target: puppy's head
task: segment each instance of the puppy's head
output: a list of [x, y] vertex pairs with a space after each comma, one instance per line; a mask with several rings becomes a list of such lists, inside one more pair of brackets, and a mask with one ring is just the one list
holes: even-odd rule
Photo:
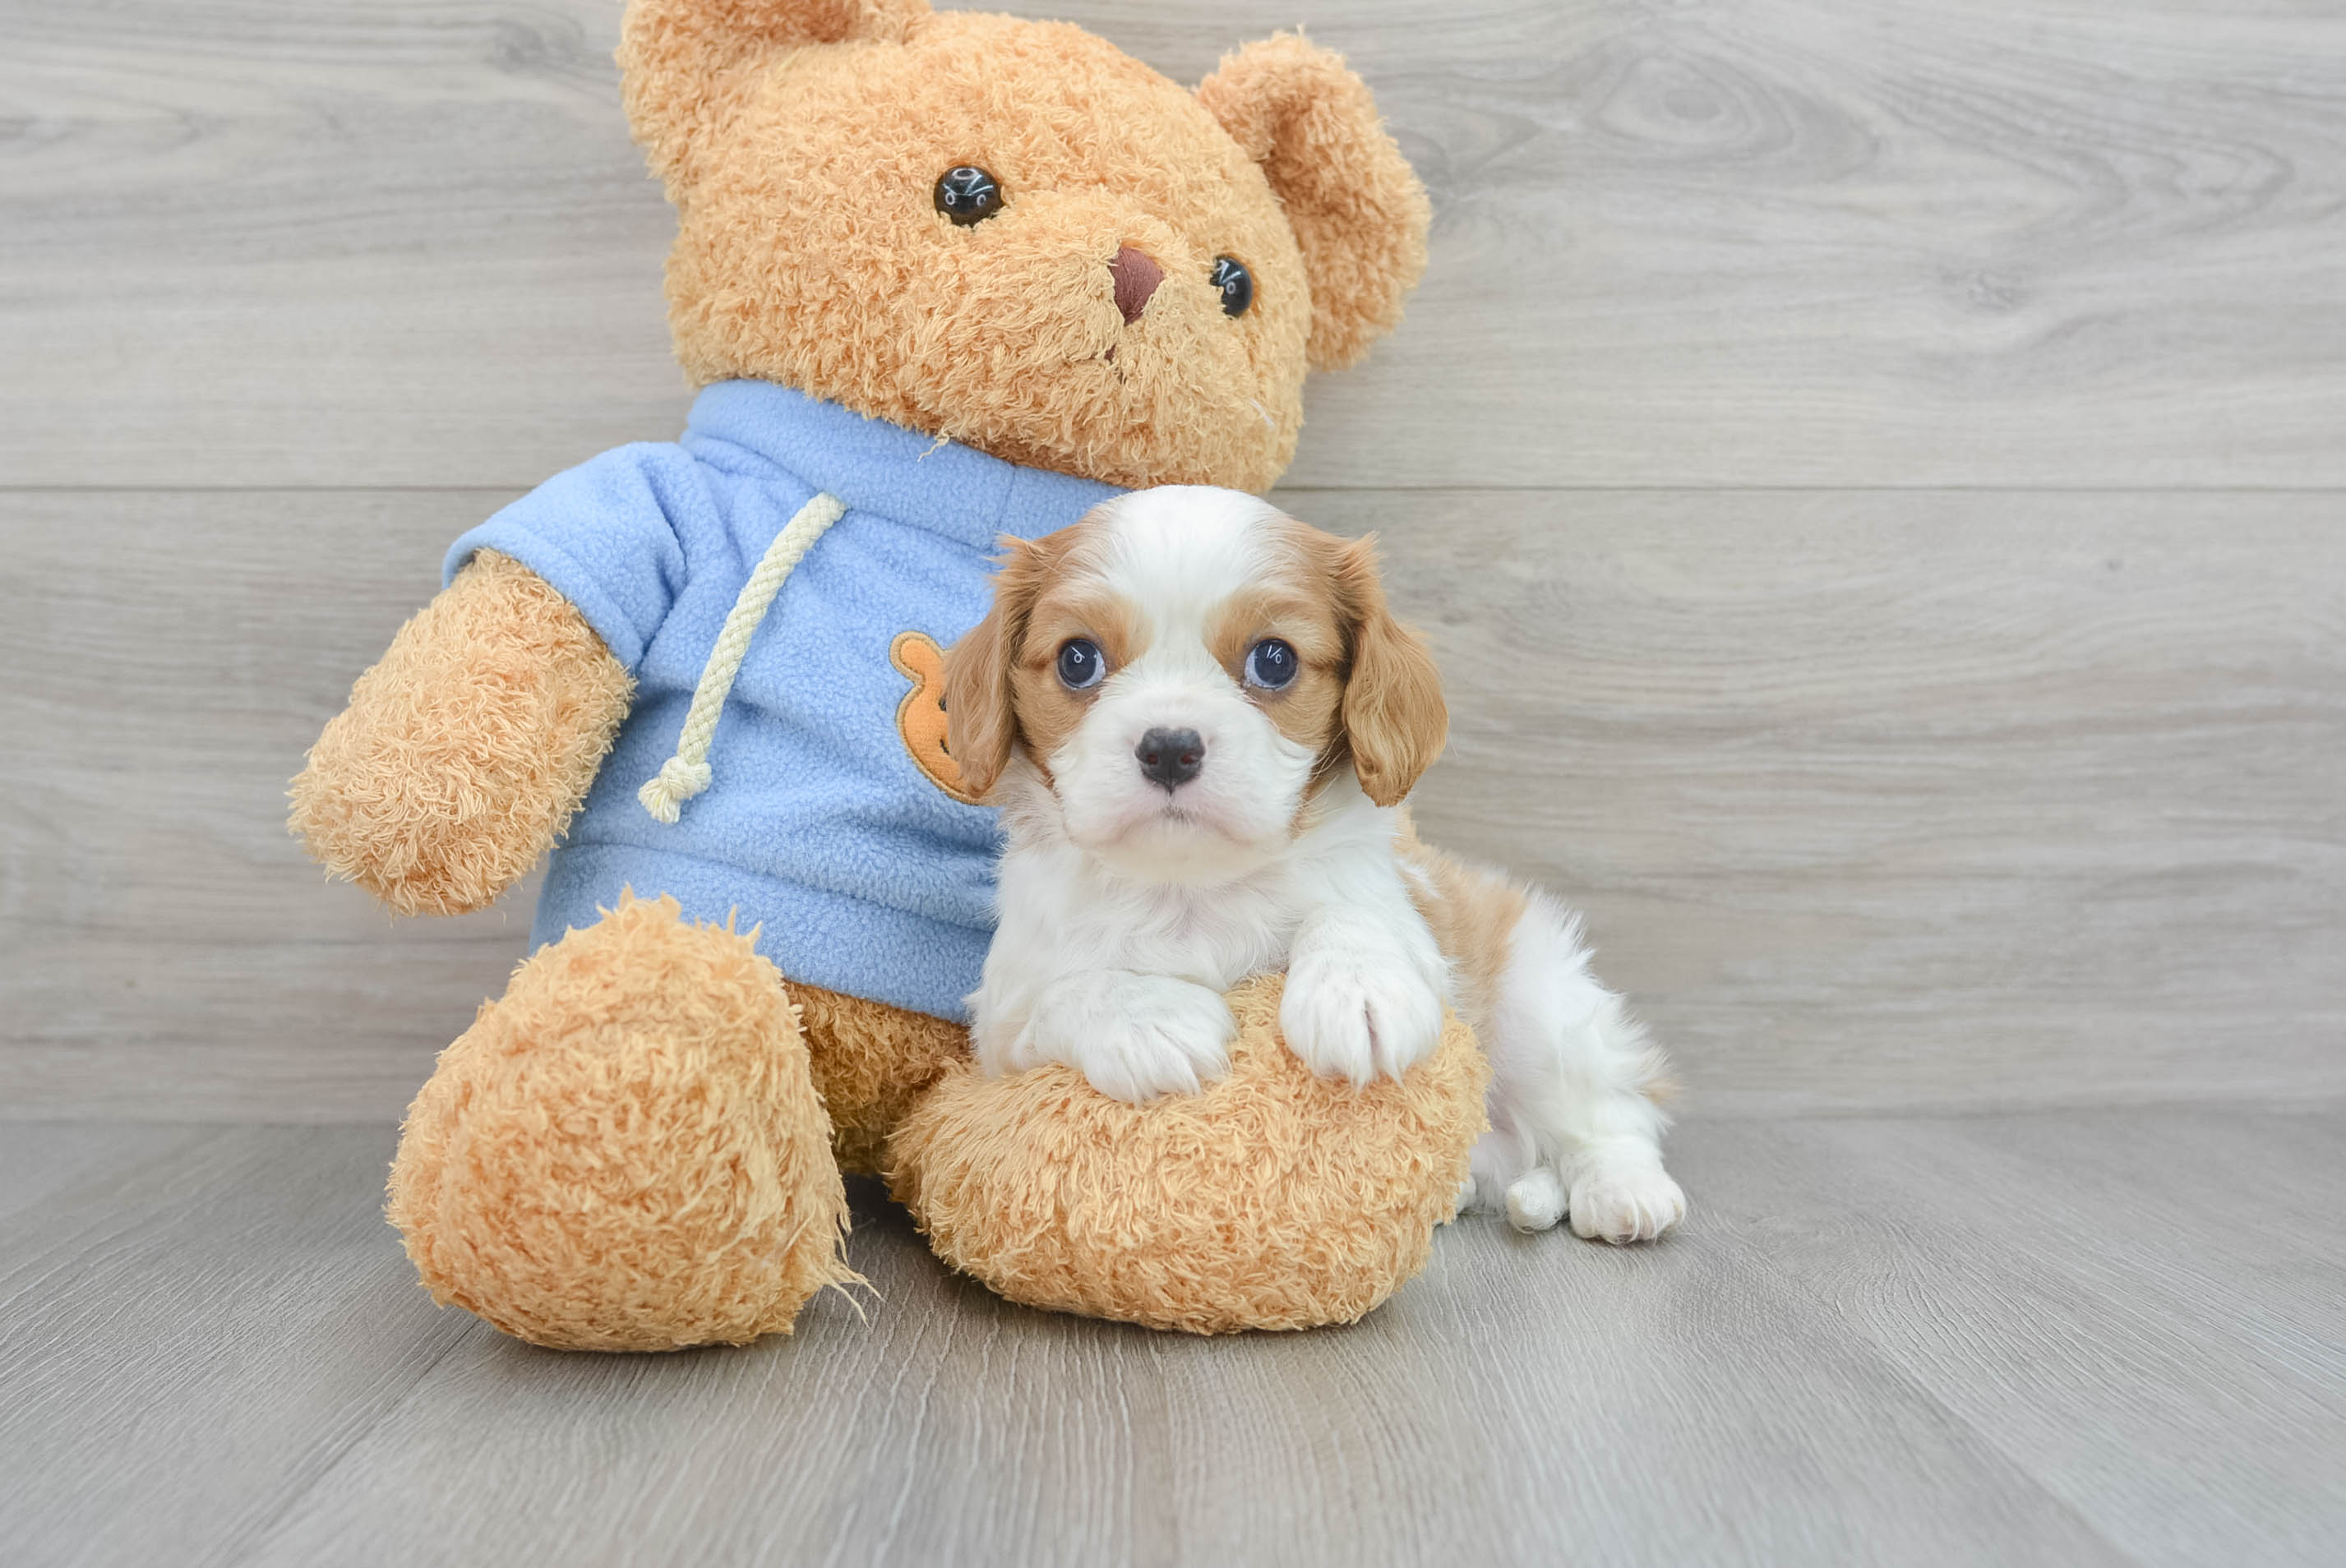
[[1295, 521], [1252, 495], [1202, 486], [1138, 491], [1101, 505], [1078, 524], [1031, 544], [1013, 542], [988, 616], [951, 650], [947, 669], [948, 744], [967, 786], [983, 795], [1022, 757], [1075, 844], [1132, 873], [1164, 880], [1209, 880], [1238, 873], [1274, 855], [1309, 825], [1311, 803], [1349, 771], [1377, 805], [1397, 804], [1443, 748], [1447, 719], [1436, 670], [1421, 640], [1391, 616], [1379, 581], [1372, 541], [1347, 542]]

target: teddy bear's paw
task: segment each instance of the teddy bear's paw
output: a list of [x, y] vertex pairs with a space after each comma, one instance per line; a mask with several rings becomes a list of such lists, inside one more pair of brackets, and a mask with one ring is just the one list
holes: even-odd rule
[[1290, 1050], [1318, 1076], [1359, 1084], [1381, 1075], [1397, 1077], [1431, 1054], [1440, 1039], [1444, 1017], [1438, 954], [1430, 950], [1425, 958], [1381, 944], [1352, 944], [1330, 941], [1300, 944], [1291, 962], [1280, 1013], [1281, 1030]]
[[[1655, 1239], [1678, 1225], [1688, 1207], [1682, 1189], [1656, 1159], [1600, 1156], [1585, 1164], [1571, 1182], [1568, 1207], [1571, 1227], [1578, 1237], [1620, 1245]], [[1511, 1188], [1509, 1211], [1513, 1214], [1514, 1196]]]
[[1312, 1076], [1279, 1037], [1282, 977], [1265, 974], [1236, 987], [1225, 1003], [1237, 1023], [1227, 1075], [1195, 1100], [1168, 1097], [1133, 1106], [1084, 1090], [1065, 1069], [1023, 1073], [948, 1072], [895, 1130], [889, 1144], [889, 1183], [944, 1260], [1019, 1303], [1197, 1333], [1296, 1329], [1358, 1320], [1423, 1268], [1437, 1226], [1453, 1212], [1476, 1140], [1485, 1133], [1489, 1069], [1465, 1023], [1452, 1016], [1436, 1054], [1404, 1078], [1365, 1094]]

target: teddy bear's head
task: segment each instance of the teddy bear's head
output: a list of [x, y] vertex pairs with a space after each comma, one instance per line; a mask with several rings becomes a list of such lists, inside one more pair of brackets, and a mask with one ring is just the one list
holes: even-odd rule
[[1264, 490], [1292, 457], [1307, 369], [1349, 364], [1395, 323], [1423, 264], [1428, 203], [1360, 82], [1335, 56], [1289, 35], [1241, 48], [1191, 94], [1075, 25], [929, 9], [924, 0], [632, 0], [620, 52], [630, 119], [680, 217], [667, 283], [678, 355], [693, 379], [762, 378], [1007, 459], [1127, 485], [1195, 482]]

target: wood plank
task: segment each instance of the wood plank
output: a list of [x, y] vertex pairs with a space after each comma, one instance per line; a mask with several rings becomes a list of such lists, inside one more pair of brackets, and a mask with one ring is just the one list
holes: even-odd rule
[[170, 1160], [215, 1135], [212, 1128], [193, 1125], [58, 1123], [13, 1123], [0, 1132], [0, 1225], [19, 1213], [46, 1207], [60, 1196], [128, 1170], [136, 1170], [158, 1160]]
[[[0, 1221], [0, 1534], [12, 1563], [140, 1564], [221, 1561], [229, 1543], [260, 1528], [332, 1465], [343, 1450], [453, 1346], [489, 1329], [458, 1312], [439, 1313], [420, 1288], [380, 1214], [382, 1173], [393, 1145], [387, 1128], [217, 1128], [176, 1148], [99, 1169]], [[75, 1127], [90, 1151], [107, 1151], [136, 1133]], [[41, 1129], [4, 1128], [0, 1139], [53, 1135]]]
[[328, 885], [284, 830], [284, 789], [306, 748], [403, 618], [436, 589], [436, 561], [446, 542], [509, 496], [454, 494], [178, 495], [130, 493], [100, 498], [34, 494], [0, 498], [0, 536], [13, 569], [0, 579], [0, 647], [31, 672], [0, 698], [9, 802], [0, 813], [0, 1106], [13, 1115], [115, 1114], [199, 1120], [395, 1120], [443, 1046], [462, 1030], [525, 951], [534, 883], [485, 913], [446, 921], [396, 921], [355, 888]]
[[1985, 1106], [2338, 1095], [2346, 1087], [2346, 968], [2337, 962], [2346, 900], [2346, 560], [2330, 497], [2106, 494], [1321, 494], [1293, 496], [1298, 514], [1347, 532], [1382, 530], [1397, 598], [1433, 641], [1454, 704], [1452, 749], [1418, 792], [1427, 838], [1526, 872], [1588, 909], [1603, 975], [1629, 991], [1683, 1063], [1696, 1109], [1722, 1114], [1929, 1105]]
[[[1429, 836], [1539, 879], [1588, 909], [1606, 979], [1628, 991], [1678, 1058], [1696, 1114], [2088, 1104], [2193, 1096], [2272, 1101], [2346, 1094], [2346, 974], [2334, 961], [2346, 903], [2346, 550], [2329, 498], [2297, 495], [1293, 493], [1293, 510], [1343, 531], [1382, 530], [1395, 596], [1437, 645], [1454, 703], [1454, 746], [1419, 793]], [[21, 677], [0, 692], [8, 807], [1, 816], [0, 1103], [11, 1115], [390, 1120], [525, 947], [528, 890], [480, 918], [394, 923], [352, 888], [323, 886], [281, 829], [283, 779], [403, 615], [430, 593], [441, 545], [510, 493], [21, 494], [1, 498], [0, 655]]]
[[[1627, 0], [1496, 0], [1465, 13], [1402, 0], [1299, 0], [1277, 15], [1351, 53], [1436, 198], [1433, 267], [1405, 327], [1366, 369], [1318, 383], [1295, 482], [1323, 485], [2336, 485], [2346, 482], [2346, 21], [2329, 5], [2200, 0], [2050, 8], [2023, 0], [1693, 0], [1662, 8]], [[130, 0], [97, 28], [71, 6], [0, 9], [0, 93], [17, 126], [0, 192], [0, 482], [23, 485], [530, 484], [610, 443], [671, 433], [687, 400], [668, 355], [658, 275], [671, 224], [621, 125], [611, 64], [619, 0], [428, 0], [317, 7], [269, 0]], [[1270, 23], [1248, 0], [1150, 8], [1088, 0], [1038, 8], [1084, 22], [1185, 81]]]
[[1773, 1270], [1818, 1292], [1864, 1338], [2137, 1562], [2182, 1564], [2222, 1561], [2331, 1563], [2346, 1526], [2346, 1267], [2338, 1262], [2346, 1227], [2334, 1206], [2274, 1224], [2264, 1205], [2308, 1173], [2334, 1187], [2346, 1135], [2341, 1117], [2215, 1117], [2229, 1158], [2218, 1176], [2176, 1156], [2209, 1130], [2196, 1112], [2004, 1118], [1709, 1125], [1699, 1135], [1740, 1178], [1712, 1190], [1712, 1224], [1764, 1248]]
[[786, 1343], [662, 1359], [552, 1358], [485, 1337], [465, 1340], [250, 1549], [255, 1565], [454, 1560], [651, 1564], [744, 1560], [858, 1563], [1415, 1564], [1438, 1549], [1463, 1561], [2086, 1563], [2120, 1562], [2090, 1530], [1904, 1383], [1848, 1344], [1837, 1320], [1706, 1235], [1648, 1253], [1605, 1254], [1559, 1235], [1519, 1244], [1493, 1221], [1475, 1221], [1443, 1237], [1435, 1271], [1355, 1330], [1201, 1342], [1024, 1311], [945, 1275], [899, 1217], [868, 1211], [852, 1254], [885, 1296], [867, 1324], [826, 1300]]
[[[1697, 1205], [1688, 1229], [1661, 1247], [1617, 1251], [1469, 1219], [1442, 1232], [1428, 1273], [1353, 1329], [1204, 1341], [1025, 1311], [945, 1271], [872, 1186], [859, 1185], [852, 1255], [880, 1299], [820, 1298], [790, 1340], [668, 1357], [573, 1357], [533, 1350], [425, 1302], [377, 1212], [387, 1134], [380, 1128], [18, 1128], [87, 1173], [0, 1222], [0, 1530], [23, 1563], [1371, 1563], [1458, 1561], [2049, 1563], [2324, 1562], [2346, 1519], [2346, 1299], [2339, 1257], [2346, 1119], [2174, 1109], [1982, 1117], [1706, 1122], [1681, 1134], [1674, 1160]], [[2218, 1161], [2224, 1186], [2175, 1180]]]

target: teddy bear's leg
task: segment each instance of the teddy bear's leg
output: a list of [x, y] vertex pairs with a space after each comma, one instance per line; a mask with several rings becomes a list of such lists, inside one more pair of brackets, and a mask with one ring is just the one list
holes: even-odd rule
[[675, 901], [623, 899], [594, 926], [571, 932], [523, 963], [507, 989], [446, 1052], [412, 1105], [391, 1176], [389, 1214], [429, 1290], [537, 1345], [569, 1349], [665, 1349], [789, 1331], [800, 1307], [820, 1288], [853, 1279], [841, 1254], [846, 1199], [797, 1014], [779, 973], [740, 933], [683, 921]]
[[842, 1167], [854, 1173], [875, 1174], [882, 1170], [888, 1135], [951, 1064], [968, 1055], [968, 1033], [964, 1025], [848, 994], [793, 983], [790, 994], [799, 1004], [815, 1083], [831, 1118], [833, 1150]]

